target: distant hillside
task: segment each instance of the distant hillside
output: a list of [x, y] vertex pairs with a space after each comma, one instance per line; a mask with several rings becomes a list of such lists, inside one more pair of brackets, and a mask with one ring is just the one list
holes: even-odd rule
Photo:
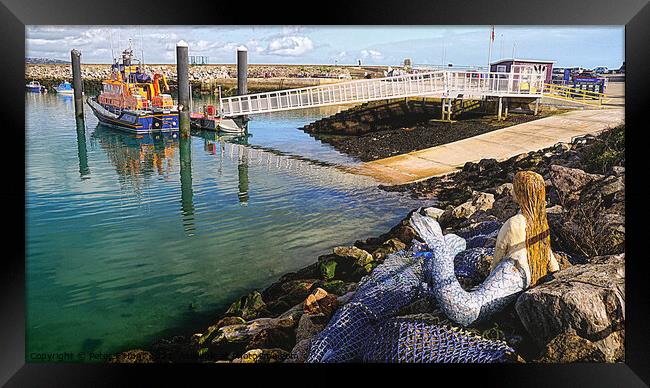
[[68, 64], [71, 62], [69, 61], [65, 61], [56, 59], [44, 58], [34, 58], [26, 57], [25, 59], [25, 63], [30, 64]]

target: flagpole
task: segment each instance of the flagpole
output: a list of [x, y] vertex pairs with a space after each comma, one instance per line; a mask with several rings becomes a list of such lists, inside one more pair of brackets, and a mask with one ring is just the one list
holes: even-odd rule
[[490, 68], [491, 62], [492, 44], [493, 44], [494, 36], [494, 25], [491, 26], [489, 45], [488, 60], [487, 67], [487, 71], [490, 72], [491, 66]]

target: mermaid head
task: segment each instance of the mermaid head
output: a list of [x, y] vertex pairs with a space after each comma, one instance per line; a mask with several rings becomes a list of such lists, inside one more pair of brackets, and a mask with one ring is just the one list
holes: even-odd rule
[[546, 212], [546, 202], [545, 183], [542, 176], [532, 171], [520, 171], [515, 174], [513, 182], [513, 194], [515, 200], [521, 208], [521, 212], [526, 220], [526, 243], [527, 257], [531, 275], [530, 286], [534, 286], [541, 277], [545, 276], [548, 272], [550, 257], [550, 235]]

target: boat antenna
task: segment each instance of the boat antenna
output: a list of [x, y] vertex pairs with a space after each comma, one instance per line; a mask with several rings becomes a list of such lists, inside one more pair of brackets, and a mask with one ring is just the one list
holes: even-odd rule
[[145, 63], [144, 58], [143, 39], [142, 28], [143, 27], [139, 26], [140, 37], [141, 43], [141, 63], [142, 71], [144, 71], [144, 65]]
[[113, 34], [113, 28], [109, 29], [110, 42], [111, 54], [111, 61], [115, 62], [114, 61], [115, 57], [114, 54], [113, 37], [112, 32]]

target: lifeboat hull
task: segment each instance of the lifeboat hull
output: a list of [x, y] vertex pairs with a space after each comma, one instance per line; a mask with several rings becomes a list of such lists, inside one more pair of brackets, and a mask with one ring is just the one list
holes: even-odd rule
[[137, 133], [174, 132], [179, 130], [178, 111], [145, 111], [108, 109], [94, 99], [87, 99], [88, 104], [99, 121], [103, 125], [131, 133]]

